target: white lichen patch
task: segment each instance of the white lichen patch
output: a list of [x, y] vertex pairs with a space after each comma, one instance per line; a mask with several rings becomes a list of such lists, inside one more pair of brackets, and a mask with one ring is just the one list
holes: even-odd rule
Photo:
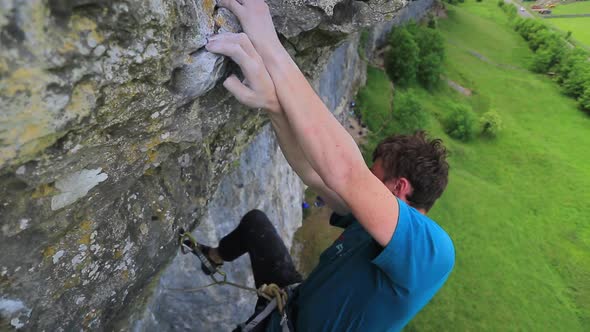
[[82, 145], [78, 144], [72, 148], [69, 152], [71, 153], [75, 153], [83, 147]]
[[74, 256], [74, 258], [72, 258], [71, 262], [74, 268], [81, 263], [82, 263], [85, 258], [86, 257], [82, 254], [77, 254], [79, 255]]
[[105, 181], [109, 176], [105, 173], [101, 173], [102, 169], [98, 168], [99, 169], [85, 170], [79, 171], [58, 180], [57, 179], [55, 186], [62, 192], [58, 195], [53, 197], [51, 203], [51, 208], [55, 211], [75, 202], [80, 198], [86, 195], [90, 190], [101, 182]]
[[26, 309], [26, 307], [23, 302], [19, 300], [15, 300], [4, 298], [0, 298], [0, 314], [4, 317], [8, 317], [13, 314], [24, 309]]
[[190, 155], [187, 153], [185, 153], [177, 159], [179, 164], [183, 167], [187, 167], [191, 165], [192, 163]]
[[19, 220], [19, 226], [20, 230], [24, 230], [28, 228], [29, 226], [29, 219], [24, 218]]
[[142, 235], [147, 235], [149, 231], [149, 229], [145, 223], [142, 223], [139, 228], [140, 228], [140, 233], [141, 231]]
[[23, 165], [18, 168], [17, 167], [16, 174], [19, 175], [24, 175], [26, 172], [26, 167], [27, 166]]
[[65, 252], [64, 250], [61, 250], [57, 252], [52, 256], [53, 262], [55, 264], [57, 264], [62, 257], [64, 256]]
[[[0, 318], [7, 320], [5, 321], [10, 321], [11, 326], [17, 329], [24, 327], [28, 318], [31, 314], [32, 310], [27, 307], [21, 300], [16, 300], [5, 298], [0, 297]], [[21, 321], [23, 318], [25, 322]]]
[[25, 324], [21, 322], [19, 318], [15, 318], [10, 321], [12, 326], [16, 329], [20, 329], [20, 328], [24, 327]]

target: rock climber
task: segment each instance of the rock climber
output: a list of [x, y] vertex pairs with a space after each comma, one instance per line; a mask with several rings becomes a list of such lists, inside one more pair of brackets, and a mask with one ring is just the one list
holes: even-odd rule
[[[449, 168], [446, 158], [446, 151], [440, 140], [429, 138], [422, 132], [411, 135], [396, 135], [383, 140], [373, 153], [373, 165], [369, 168], [352, 138], [325, 106], [279, 41], [267, 4], [262, 0], [219, 0], [218, 5], [232, 11], [241, 23], [244, 33], [225, 33], [211, 36], [206, 47], [208, 51], [230, 57], [242, 70], [245, 80], [241, 81], [233, 74], [222, 83], [240, 102], [250, 107], [263, 109], [269, 118], [282, 151], [290, 165], [303, 181], [321, 196], [323, 200], [334, 211], [329, 224], [344, 229], [343, 233], [321, 256], [318, 265], [304, 281], [298, 273], [286, 247], [266, 215], [258, 210], [247, 212], [234, 231], [223, 237], [216, 248], [199, 245], [212, 265], [218, 266], [249, 253], [256, 287], [273, 282], [282, 288], [299, 283], [288, 303], [289, 320], [296, 331], [399, 331], [425, 306], [446, 281], [454, 265], [455, 253], [452, 241], [445, 231], [426, 215], [447, 185]], [[255, 327], [254, 331], [281, 331], [281, 316], [274, 312]], [[259, 298], [251, 320], [265, 307], [266, 299]]]

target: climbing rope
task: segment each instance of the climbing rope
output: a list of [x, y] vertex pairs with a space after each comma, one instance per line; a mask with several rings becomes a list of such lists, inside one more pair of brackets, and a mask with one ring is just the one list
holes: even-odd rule
[[[182, 254], [194, 253], [205, 267], [210, 271], [214, 271], [210, 275], [213, 282], [207, 285], [195, 288], [166, 288], [166, 290], [188, 292], [195, 292], [200, 291], [215, 285], [229, 285], [241, 289], [253, 292], [269, 301], [275, 300], [278, 309], [281, 315], [285, 315], [285, 308], [288, 298], [287, 292], [274, 283], [270, 284], [264, 284], [258, 289], [228, 281], [226, 273], [218, 267], [213, 266], [209, 260], [200, 249], [196, 241], [192, 235], [181, 228], [179, 232], [179, 244]], [[185, 241], [186, 241], [190, 244], [186, 245]]]

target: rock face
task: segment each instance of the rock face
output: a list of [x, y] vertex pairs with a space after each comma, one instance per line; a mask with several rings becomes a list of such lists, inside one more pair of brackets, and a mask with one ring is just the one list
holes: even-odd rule
[[[291, 243], [294, 232], [300, 225], [302, 217], [301, 202], [303, 191], [302, 183], [289, 167], [278, 147], [270, 128], [266, 127], [254, 140], [239, 159], [240, 165], [221, 181], [201, 222], [193, 234], [201, 242], [216, 245], [221, 238], [235, 228], [244, 214], [255, 208], [265, 211], [287, 245]], [[177, 289], [193, 289], [210, 283], [211, 279], [202, 273], [198, 259], [193, 255], [184, 255], [178, 254], [162, 274], [145, 312], [139, 317], [132, 315], [130, 321], [135, 331], [231, 331], [239, 321], [245, 320], [251, 315], [256, 298], [256, 294], [228, 286], [218, 286], [199, 292], [184, 292]], [[243, 256], [230, 264], [225, 264], [223, 269], [227, 274], [229, 280], [252, 286], [254, 282], [252, 276], [248, 256]]]
[[[220, 31], [239, 31], [233, 15], [215, 6], [215, 0], [131, 1], [74, 0], [10, 1], [0, 2], [0, 256], [0, 330], [11, 328], [48, 331], [133, 329], [140, 330], [184, 329], [175, 325], [172, 307], [193, 317], [192, 329], [226, 329], [252, 310], [246, 296], [223, 288], [206, 294], [171, 294], [166, 288], [195, 285], [202, 280], [192, 272], [199, 268], [192, 257], [176, 257], [178, 228], [192, 229], [201, 221], [194, 234], [212, 244], [238, 221], [239, 216], [251, 208], [261, 207], [275, 219], [282, 234], [289, 240], [300, 219], [299, 210], [301, 185], [283, 162], [268, 129], [262, 130], [266, 117], [240, 106], [217, 82], [235, 69], [226, 59], [204, 51], [206, 37]], [[362, 78], [363, 63], [358, 56], [358, 35], [346, 36], [357, 28], [394, 17], [405, 1], [271, 0], [269, 4], [278, 29], [292, 54], [330, 108], [340, 113]], [[248, 278], [247, 260], [228, 268], [231, 276], [244, 283]], [[221, 311], [217, 298], [237, 305], [208, 324], [203, 319]]]

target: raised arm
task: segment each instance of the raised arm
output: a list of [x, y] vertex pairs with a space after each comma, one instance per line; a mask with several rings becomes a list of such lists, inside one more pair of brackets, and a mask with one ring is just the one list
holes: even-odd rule
[[224, 36], [229, 42], [222, 44], [222, 53], [232, 57], [240, 66], [245, 75], [248, 86], [239, 81], [235, 75], [230, 76], [224, 83], [225, 87], [242, 103], [252, 107], [263, 108], [269, 116], [274, 131], [282, 151], [289, 164], [305, 184], [321, 195], [327, 205], [339, 214], [345, 214], [350, 211], [344, 202], [333, 190], [329, 189], [307, 160], [295, 137], [288, 121], [277, 99], [273, 83], [258, 54], [245, 34], [228, 34]]
[[329, 207], [340, 215], [344, 215], [350, 212], [350, 210], [344, 201], [332, 190], [327, 186], [308, 161], [299, 145], [297, 140], [284, 113], [285, 112], [270, 112], [269, 110], [268, 114], [271, 120], [272, 126], [282, 151], [286, 159], [293, 169], [299, 176], [306, 185], [310, 187], [321, 196]]
[[[364, 162], [361, 154], [353, 139], [332, 115], [312, 88], [278, 40], [267, 5], [261, 0], [246, 0], [241, 4], [234, 0], [220, 0], [219, 4], [232, 10], [240, 21], [244, 30], [253, 43], [273, 81], [280, 104], [285, 113], [294, 135], [306, 158], [328, 188], [338, 194], [352, 211], [358, 220], [377, 242], [384, 246], [389, 242], [395, 230], [399, 213], [397, 201], [387, 187], [373, 175]], [[228, 35], [218, 35], [207, 46], [210, 51], [231, 55], [227, 52], [235, 41]]]

